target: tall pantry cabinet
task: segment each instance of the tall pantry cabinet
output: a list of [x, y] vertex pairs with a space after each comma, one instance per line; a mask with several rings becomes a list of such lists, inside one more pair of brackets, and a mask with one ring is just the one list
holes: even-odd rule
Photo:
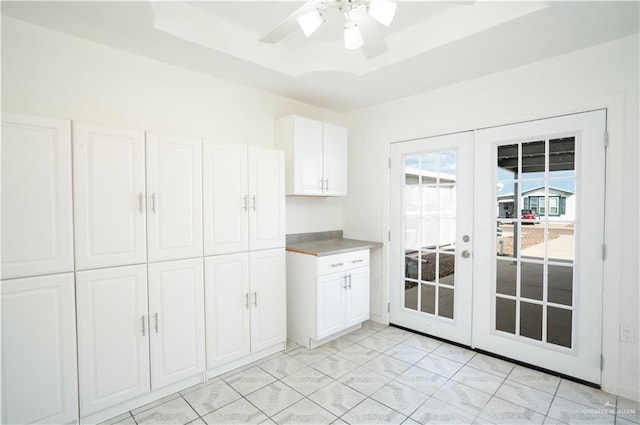
[[111, 128], [78, 123], [74, 127], [74, 166], [76, 226], [76, 261], [80, 270], [77, 274], [78, 340], [81, 415], [89, 415], [147, 393], [204, 373], [204, 302], [202, 248], [202, 139], [162, 135]]
[[[282, 349], [286, 340], [284, 174], [283, 152], [234, 144], [221, 145], [196, 138], [172, 136], [65, 121], [4, 114], [2, 125], [2, 369], [2, 423], [65, 423], [103, 420], [199, 382], [215, 374]], [[243, 257], [242, 270], [215, 270], [228, 254]], [[234, 317], [244, 317], [242, 332], [238, 332]], [[246, 345], [237, 351], [237, 339]], [[218, 353], [233, 353], [224, 360]]]
[[78, 408], [73, 247], [71, 159], [71, 122], [10, 114], [2, 115], [1, 155], [2, 159], [2, 301], [2, 423], [68, 423], [76, 420]]
[[207, 362], [208, 376], [214, 376], [257, 357], [281, 350], [286, 340], [286, 299], [284, 171], [283, 152], [212, 141], [204, 141], [204, 166], [205, 292], [207, 339]]

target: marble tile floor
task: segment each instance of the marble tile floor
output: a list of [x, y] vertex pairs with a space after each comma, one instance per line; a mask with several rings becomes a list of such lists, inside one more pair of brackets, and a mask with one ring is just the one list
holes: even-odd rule
[[125, 424], [361, 424], [615, 424], [627, 425], [640, 424], [640, 404], [595, 389], [432, 339], [372, 322], [366, 322], [362, 329], [310, 351], [293, 343], [283, 352], [230, 372], [107, 421], [104, 425]]

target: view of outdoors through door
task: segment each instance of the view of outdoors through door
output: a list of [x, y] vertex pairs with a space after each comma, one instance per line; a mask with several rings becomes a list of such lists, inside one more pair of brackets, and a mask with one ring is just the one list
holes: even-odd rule
[[404, 156], [404, 204], [405, 278], [404, 307], [410, 309], [449, 319], [454, 319], [455, 265], [456, 217], [456, 152], [447, 150], [438, 152], [428, 152]]
[[496, 146], [497, 152], [496, 158], [497, 192], [496, 206], [497, 220], [495, 297], [495, 330], [546, 343], [569, 348], [573, 347], [573, 271], [575, 255], [576, 200], [578, 195], [576, 191], [575, 155], [576, 145], [574, 137], [552, 139]]

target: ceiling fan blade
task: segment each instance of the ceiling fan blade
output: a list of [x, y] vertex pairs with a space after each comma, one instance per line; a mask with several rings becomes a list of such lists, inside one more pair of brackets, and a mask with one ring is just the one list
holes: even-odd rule
[[388, 48], [383, 36], [380, 25], [374, 19], [370, 17], [365, 8], [360, 8], [351, 12], [351, 17], [357, 24], [363, 38], [363, 44], [361, 48], [363, 52], [368, 59], [378, 56], [386, 52]]
[[307, 2], [295, 11], [259, 40], [260, 42], [269, 43], [277, 43], [297, 28], [299, 28], [297, 17], [298, 17], [318, 6], [321, 1], [319, 0], [308, 0]]

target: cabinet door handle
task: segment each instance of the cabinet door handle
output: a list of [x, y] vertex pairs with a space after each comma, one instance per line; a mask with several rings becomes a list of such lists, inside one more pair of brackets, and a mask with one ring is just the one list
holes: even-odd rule
[[351, 289], [351, 273], [349, 273], [348, 276], [348, 289]]
[[156, 213], [156, 195], [154, 192], [152, 195], [152, 208], [151, 208], [153, 213]]
[[257, 291], [254, 291], [254, 306], [257, 307], [258, 305]]
[[143, 208], [143, 200], [144, 196], [142, 192], [139, 192], [139, 211], [140, 213], [144, 213]]
[[343, 289], [346, 290], [347, 288], [347, 276], [346, 273], [343, 277], [344, 281]]
[[336, 264], [331, 264], [331, 267], [339, 267], [343, 266], [343, 263], [334, 263]]
[[326, 189], [324, 190], [329, 191], [329, 181], [328, 179], [329, 178], [325, 179], [326, 185]]
[[253, 195], [252, 198], [252, 207], [253, 211], [256, 211], [256, 195]]
[[352, 260], [352, 263], [360, 263], [364, 261], [362, 259], [358, 259], [356, 260]]
[[243, 208], [246, 212], [248, 209], [248, 197], [249, 196], [245, 195], [243, 197]]
[[146, 326], [145, 315], [142, 315], [142, 335], [145, 336], [146, 336]]
[[157, 333], [159, 332], [158, 319], [158, 313], [156, 312], [154, 316], [155, 318], [155, 332]]
[[245, 308], [248, 309], [249, 309], [249, 293], [247, 293], [249, 292], [245, 293]]
[[320, 187], [321, 191], [323, 191], [325, 186], [324, 185], [324, 179], [320, 179]]

